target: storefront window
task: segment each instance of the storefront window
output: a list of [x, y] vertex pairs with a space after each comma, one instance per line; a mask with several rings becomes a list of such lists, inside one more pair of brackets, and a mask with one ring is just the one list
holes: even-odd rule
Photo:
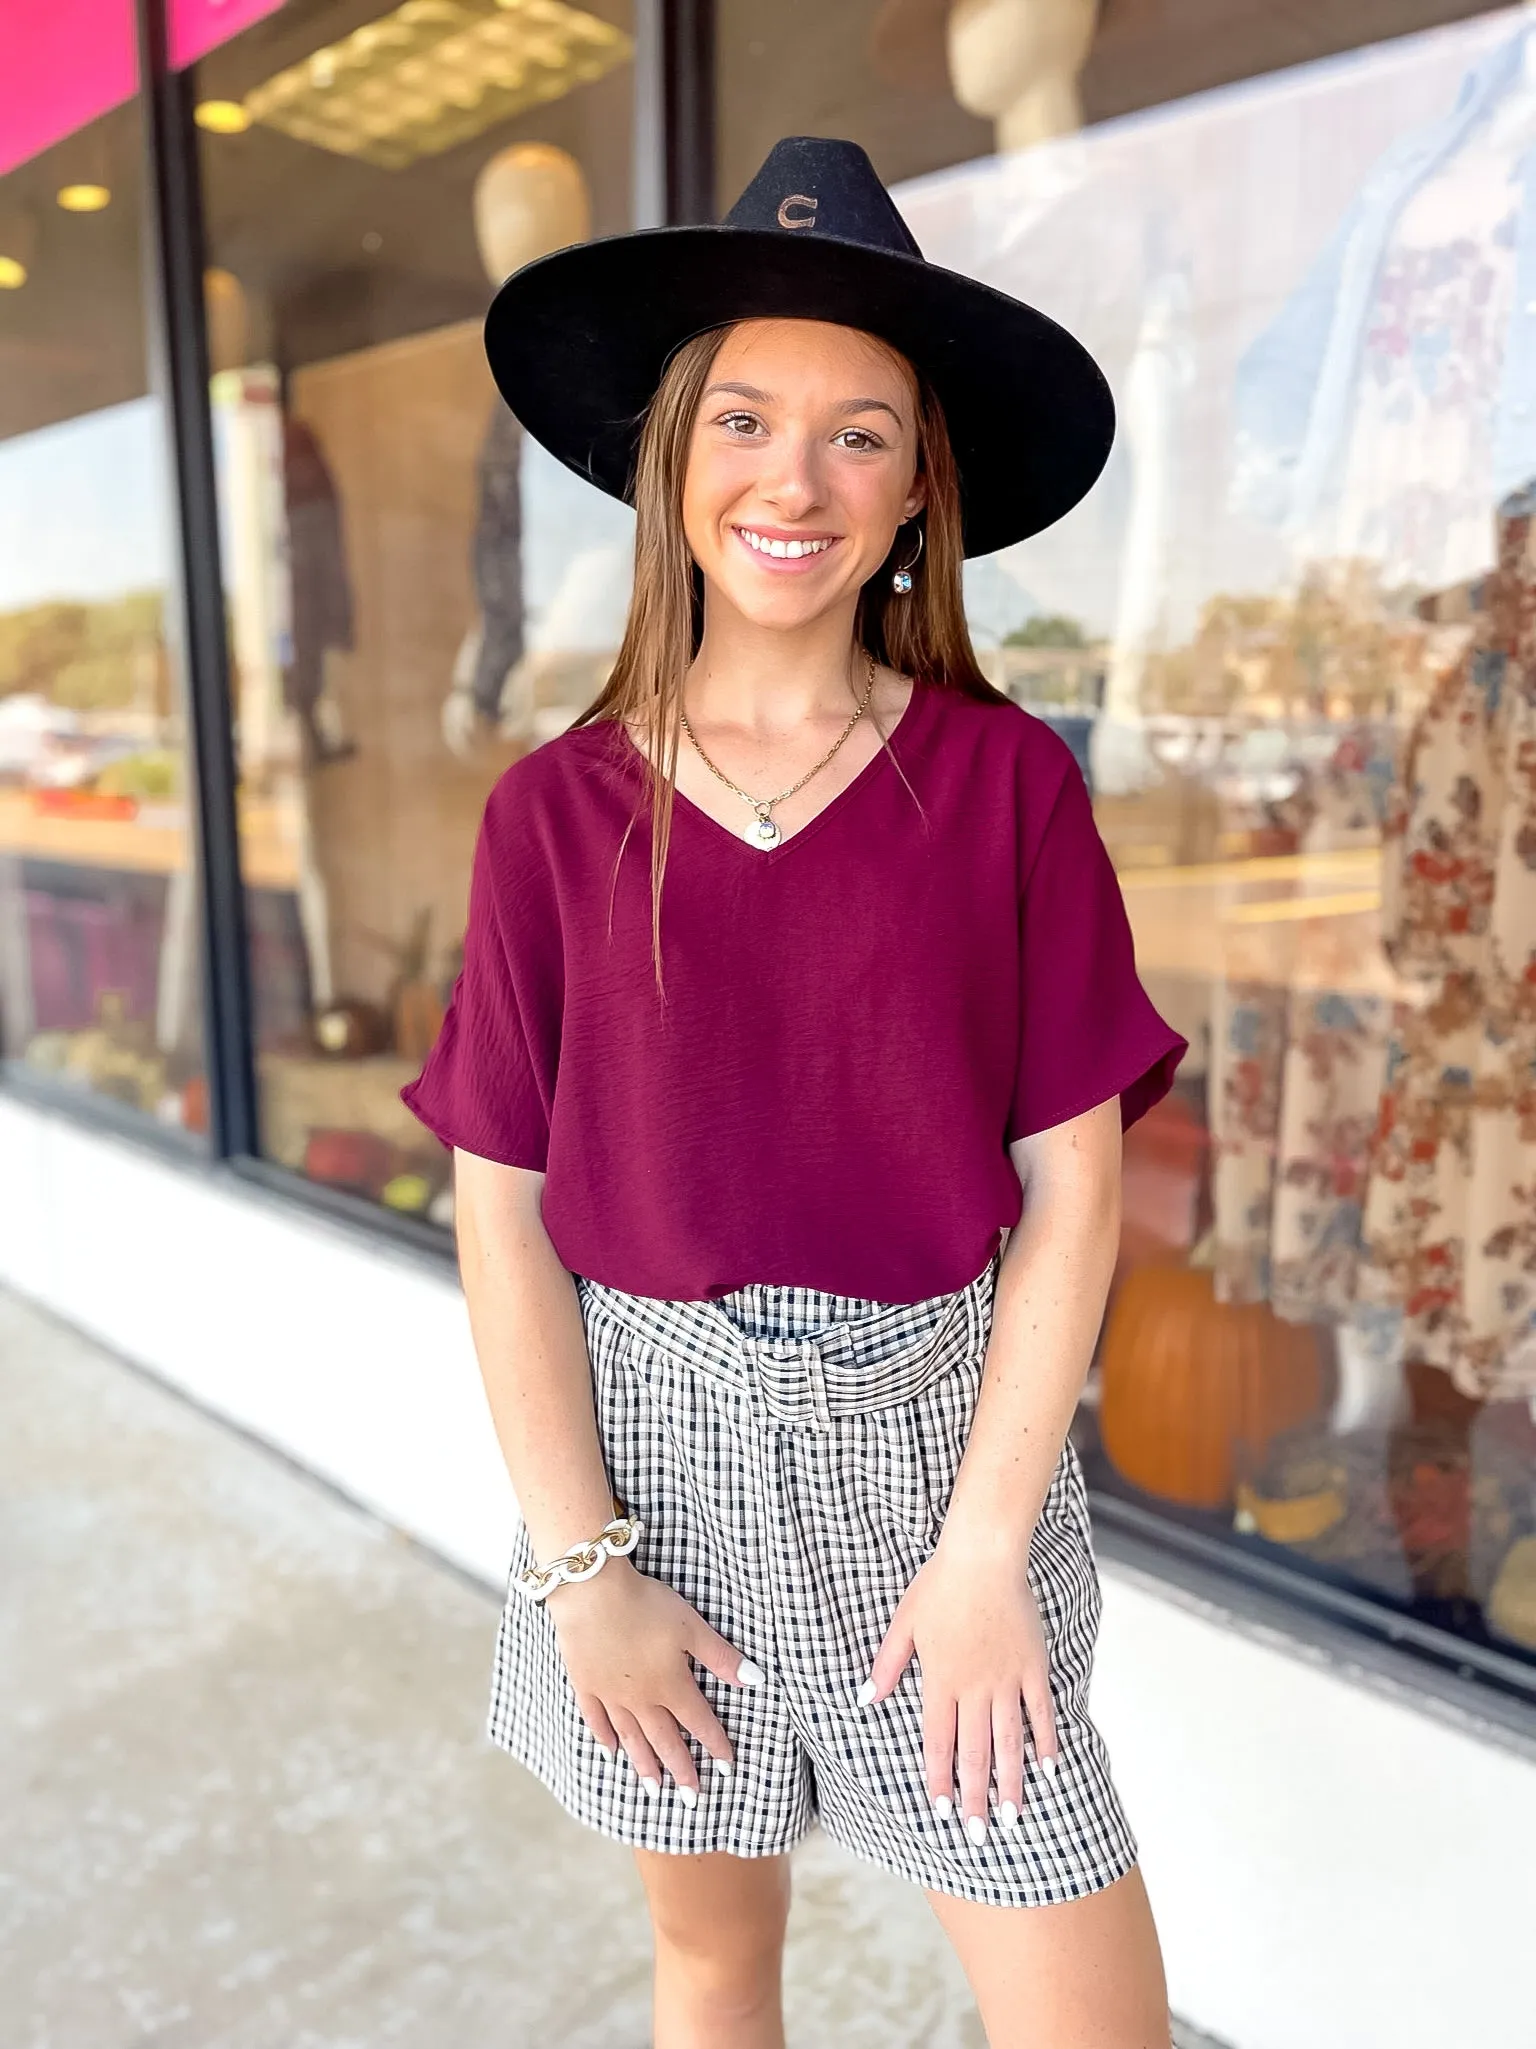
[[243, 861], [251, 928], [262, 1149], [288, 1168], [410, 1214], [451, 1221], [451, 1159], [398, 1099], [433, 1043], [459, 964], [472, 846], [487, 791], [512, 759], [565, 727], [596, 693], [618, 644], [629, 588], [632, 517], [531, 445], [493, 391], [480, 330], [492, 288], [524, 260], [631, 222], [632, 32], [627, 0], [409, 0], [390, 9], [343, 4], [280, 8], [206, 58], [194, 73], [209, 251], [212, 394], [238, 747]]
[[163, 414], [147, 382], [140, 242], [141, 141], [130, 0], [75, 0], [56, 9], [28, 0], [12, 9], [0, 86], [0, 1055], [7, 1069], [118, 1102], [174, 1127], [199, 1131], [207, 1123], [200, 1049], [200, 976], [195, 887], [189, 864], [187, 738], [180, 673], [167, 648], [169, 536]]
[[1077, 1436], [1100, 1490], [1520, 1659], [1536, 1652], [1536, 29], [1529, 11], [1393, 4], [1358, 10], [1032, 0], [904, 0], [804, 12], [804, 43], [727, 0], [722, 10], [723, 197], [731, 196], [779, 131], [841, 132], [865, 141], [928, 257], [1041, 304], [1094, 350], [1118, 398], [1119, 440], [1101, 484], [1069, 519], [1030, 543], [968, 566], [968, 609], [990, 675], [1074, 746], [1123, 882], [1148, 988], [1192, 1044], [1172, 1095], [1128, 1135], [1120, 1267]]

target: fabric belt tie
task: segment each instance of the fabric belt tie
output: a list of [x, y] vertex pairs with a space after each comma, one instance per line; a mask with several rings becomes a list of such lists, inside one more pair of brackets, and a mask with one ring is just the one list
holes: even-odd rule
[[722, 1300], [676, 1302], [632, 1295], [582, 1277], [577, 1291], [641, 1341], [675, 1357], [706, 1377], [755, 1395], [770, 1421], [786, 1428], [828, 1431], [836, 1419], [910, 1401], [943, 1375], [981, 1352], [988, 1327], [997, 1266], [996, 1258], [965, 1289], [918, 1304], [874, 1304], [867, 1313], [820, 1325], [811, 1331], [768, 1335], [742, 1329], [737, 1316], [756, 1321], [795, 1321], [783, 1299], [800, 1291], [754, 1286]]

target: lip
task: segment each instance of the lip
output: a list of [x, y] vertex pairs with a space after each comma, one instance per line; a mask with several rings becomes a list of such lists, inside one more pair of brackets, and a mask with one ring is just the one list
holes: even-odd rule
[[[756, 566], [771, 574], [790, 575], [805, 573], [830, 560], [843, 536], [825, 531], [786, 529], [768, 525], [754, 525], [749, 529], [732, 522], [732, 531], [743, 550]], [[810, 555], [791, 558], [769, 555], [752, 547], [745, 537], [746, 530], [766, 539], [788, 541], [822, 541], [831, 544]]]

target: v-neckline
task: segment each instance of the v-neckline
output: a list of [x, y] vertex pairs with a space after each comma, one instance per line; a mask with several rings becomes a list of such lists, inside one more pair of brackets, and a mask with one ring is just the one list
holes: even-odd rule
[[[736, 846], [756, 866], [772, 865], [815, 832], [856, 794], [886, 758], [888, 750], [913, 720], [920, 692], [926, 687], [921, 678], [914, 677], [908, 701], [882, 745], [857, 774], [799, 829], [783, 837], [777, 845], [766, 850], [752, 846], [743, 833], [734, 832], [674, 785], [675, 806]], [[644, 766], [647, 758], [629, 731], [625, 720], [619, 719], [618, 723], [628, 750], [638, 768]]]

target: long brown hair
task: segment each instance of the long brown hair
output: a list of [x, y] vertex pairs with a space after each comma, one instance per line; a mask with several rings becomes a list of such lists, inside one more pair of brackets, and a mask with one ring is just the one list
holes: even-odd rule
[[[685, 473], [698, 408], [716, 355], [732, 327], [728, 324], [694, 336], [671, 357], [642, 424], [636, 468], [636, 527], [633, 589], [623, 641], [604, 689], [573, 723], [634, 720], [647, 736], [645, 802], [651, 813], [652, 944], [658, 991], [664, 996], [660, 939], [660, 902], [672, 821], [684, 680], [700, 646], [703, 628], [703, 580], [684, 537], [682, 508]], [[855, 622], [855, 641], [878, 661], [904, 675], [991, 702], [1000, 696], [978, 665], [965, 620], [961, 576], [963, 555], [959, 479], [943, 411], [928, 381], [898, 351], [890, 350], [917, 390], [918, 469], [926, 480], [926, 505], [918, 517], [924, 540], [909, 596], [897, 596], [891, 582], [894, 567], [910, 559], [915, 540], [907, 527], [899, 529], [888, 558], [863, 587]]]

